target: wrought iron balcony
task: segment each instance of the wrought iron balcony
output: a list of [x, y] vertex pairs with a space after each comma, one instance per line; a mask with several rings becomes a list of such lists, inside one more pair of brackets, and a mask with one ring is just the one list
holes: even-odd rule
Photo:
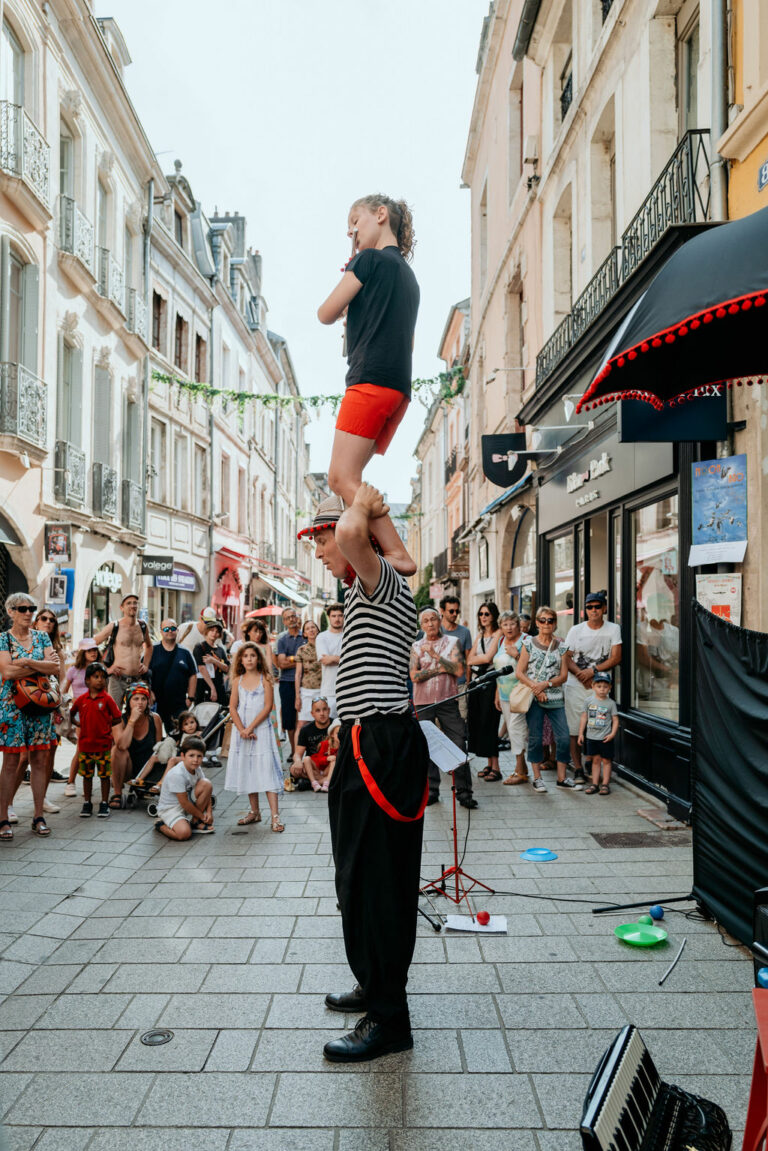
[[604, 24], [612, 7], [614, 0], [601, 0], [602, 20]]
[[118, 475], [115, 469], [101, 462], [94, 462], [92, 466], [92, 503], [94, 514], [106, 519], [116, 519], [118, 512]]
[[437, 580], [444, 578], [448, 572], [448, 550], [446, 548], [433, 559], [433, 578]]
[[560, 99], [561, 121], [565, 119], [573, 98], [573, 74], [571, 70], [567, 76], [563, 84]]
[[450, 551], [450, 570], [454, 577], [458, 578], [469, 575], [469, 545], [466, 543], [458, 544], [453, 542]]
[[19, 105], [3, 100], [0, 104], [0, 168], [7, 174], [21, 179], [33, 192], [47, 210], [50, 196], [50, 148], [47, 142], [25, 110]]
[[127, 318], [129, 330], [138, 336], [146, 343], [147, 339], [147, 307], [143, 298], [136, 289], [127, 289]]
[[677, 225], [704, 222], [710, 218], [710, 199], [708, 143], [709, 131], [694, 130], [686, 133], [623, 235], [621, 245], [614, 248], [596, 272], [565, 318], [539, 352], [536, 362], [536, 386], [541, 385], [607, 305], [615, 293], [648, 255], [669, 228]]
[[62, 195], [59, 198], [59, 246], [61, 250], [74, 256], [95, 276], [94, 226], [81, 211], [73, 198]]
[[47, 413], [48, 393], [47, 384], [23, 366], [15, 363], [5, 362], [0, 365], [0, 434], [14, 436], [24, 443], [44, 450], [47, 440]]
[[85, 503], [86, 493], [86, 459], [84, 451], [66, 441], [60, 440], [56, 442], [55, 457], [55, 475], [54, 488], [56, 499], [69, 506], [81, 506]]
[[449, 454], [445, 464], [444, 478], [446, 485], [450, 479], [456, 471], [458, 466], [458, 450], [456, 446], [454, 446]]
[[122, 524], [130, 530], [140, 531], [142, 527], [143, 507], [143, 495], [141, 486], [130, 479], [123, 479], [122, 484]]
[[125, 313], [125, 293], [123, 272], [119, 265], [107, 248], [97, 247], [98, 269], [98, 289], [101, 296], [115, 304], [121, 312]]

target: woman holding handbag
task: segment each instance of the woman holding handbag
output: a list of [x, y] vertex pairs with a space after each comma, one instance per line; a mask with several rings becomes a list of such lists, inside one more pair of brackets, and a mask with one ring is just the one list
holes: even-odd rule
[[48, 779], [49, 750], [54, 745], [53, 716], [59, 697], [57, 676], [61, 665], [46, 632], [32, 629], [31, 623], [38, 606], [27, 593], [12, 593], [5, 602], [5, 609], [11, 621], [11, 628], [0, 635], [0, 675], [3, 681], [0, 691], [0, 745], [3, 755], [0, 777], [0, 841], [7, 842], [14, 838], [8, 815], [8, 807], [13, 797], [21, 753], [26, 750], [29, 756], [31, 790], [34, 804], [33, 832], [41, 837], [51, 834], [44, 817], [43, 806]]
[[[490, 783], [502, 779], [499, 767], [498, 715], [494, 706], [495, 684], [491, 681], [468, 694], [468, 750], [477, 755], [487, 757], [487, 766], [478, 772], [478, 777]], [[501, 636], [498, 626], [498, 608], [494, 602], [486, 602], [480, 605], [477, 616], [479, 631], [466, 661], [473, 679], [490, 670]]]
[[533, 789], [540, 794], [548, 790], [541, 777], [542, 762], [544, 758], [542, 735], [545, 715], [549, 718], [556, 741], [557, 771], [557, 787], [581, 790], [581, 786], [566, 776], [570, 749], [570, 739], [565, 712], [563, 686], [568, 674], [565, 645], [555, 635], [557, 619], [555, 610], [544, 604], [537, 609], [536, 620], [539, 633], [536, 637], [524, 636], [516, 671], [517, 679], [532, 690], [533, 696], [527, 715], [529, 734], [528, 750], [533, 770]]
[[[527, 765], [524, 752], [528, 741], [527, 712], [533, 697], [530, 689], [520, 682], [515, 674], [499, 677], [496, 683], [495, 707], [502, 712], [510, 742], [511, 753], [516, 756], [515, 771], [503, 781], [505, 785], [517, 785], [528, 781]], [[498, 670], [508, 666], [517, 664], [523, 640], [519, 617], [516, 612], [508, 610], [501, 613], [499, 619], [502, 635], [498, 649], [493, 659], [494, 668]]]

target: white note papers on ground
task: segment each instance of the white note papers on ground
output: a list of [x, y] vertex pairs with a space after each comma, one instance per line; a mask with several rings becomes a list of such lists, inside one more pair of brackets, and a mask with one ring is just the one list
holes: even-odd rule
[[450, 932], [498, 935], [506, 935], [508, 930], [507, 925], [507, 917], [502, 915], [491, 915], [489, 922], [484, 925], [468, 916], [447, 915], [445, 925], [445, 930]]
[[455, 745], [432, 721], [420, 721], [419, 724], [426, 738], [431, 761], [443, 772], [450, 773], [466, 762], [466, 756], [463, 750]]

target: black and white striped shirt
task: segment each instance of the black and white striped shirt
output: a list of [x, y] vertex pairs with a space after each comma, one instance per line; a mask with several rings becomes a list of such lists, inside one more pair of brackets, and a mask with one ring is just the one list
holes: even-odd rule
[[346, 722], [353, 722], [357, 717], [406, 712], [409, 708], [408, 680], [410, 649], [417, 630], [417, 614], [412, 594], [405, 578], [397, 573], [385, 559], [380, 557], [381, 573], [377, 587], [370, 596], [365, 591], [358, 576], [347, 595], [344, 604], [344, 626], [338, 675], [336, 685], [336, 700], [339, 717]]

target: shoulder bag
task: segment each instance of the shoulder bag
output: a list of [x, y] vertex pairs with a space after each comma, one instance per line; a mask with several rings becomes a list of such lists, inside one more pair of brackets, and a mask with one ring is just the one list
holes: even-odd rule
[[[56, 677], [32, 671], [29, 675], [14, 681], [13, 702], [18, 709], [28, 715], [52, 713], [60, 704], [60, 686]], [[14, 649], [25, 650], [8, 631], [10, 656], [14, 659]]]

